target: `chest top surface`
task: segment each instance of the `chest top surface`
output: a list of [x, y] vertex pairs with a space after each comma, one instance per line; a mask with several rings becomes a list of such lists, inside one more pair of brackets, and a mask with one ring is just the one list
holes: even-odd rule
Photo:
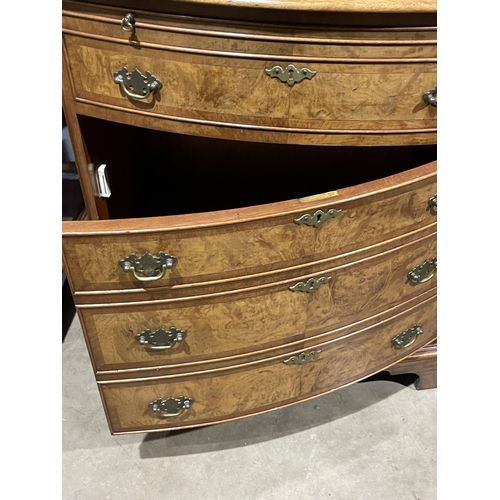
[[[166, 4], [218, 6], [231, 7], [240, 7], [256, 9], [268, 9], [329, 12], [392, 13], [435, 13], [437, 9], [437, 0], [319, 0], [177, 0], [173, 1], [159, 0], [151, 0], [147, 3], [160, 9], [164, 8]], [[125, 4], [135, 4], [135, 8], [143, 8], [144, 2], [120, 0], [112, 0], [112, 4], [116, 5]], [[90, 3], [109, 5], [110, 0], [89, 0]]]

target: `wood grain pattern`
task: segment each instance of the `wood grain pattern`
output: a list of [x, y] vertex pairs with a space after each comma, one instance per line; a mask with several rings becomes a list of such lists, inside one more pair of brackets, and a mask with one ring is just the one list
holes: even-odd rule
[[[341, 191], [332, 204], [302, 203], [296, 200], [260, 208], [235, 210], [193, 217], [188, 215], [108, 223], [104, 221], [63, 225], [63, 249], [73, 291], [120, 290], [166, 287], [214, 280], [218, 281], [286, 268], [353, 251], [425, 226], [436, 221], [427, 208], [429, 198], [435, 194], [435, 164], [398, 176], [393, 176], [378, 183], [368, 183], [358, 189]], [[148, 252], [154, 255], [160, 251], [170, 253], [179, 259], [178, 264], [162, 279], [145, 285], [134, 280], [130, 273], [124, 273], [117, 262], [131, 253], [138, 255]], [[295, 224], [294, 219], [321, 206], [325, 212], [331, 208], [340, 209], [344, 212], [318, 229]], [[198, 229], [180, 229], [187, 226], [198, 219]], [[123, 234], [106, 234], [110, 228], [117, 230]], [[378, 192], [374, 189], [377, 185], [385, 187]]]
[[[329, 64], [305, 60], [297, 64], [318, 72], [315, 78], [290, 87], [266, 75], [265, 70], [277, 65], [284, 67], [289, 61], [266, 57], [267, 62], [249, 59], [233, 59], [229, 65], [226, 60], [204, 55], [166, 54], [143, 47], [138, 54], [135, 49], [106, 42], [66, 36], [65, 40], [75, 85], [76, 97], [88, 103], [102, 103], [141, 114], [142, 110], [159, 118], [163, 115], [189, 120], [194, 119], [208, 123], [223, 123], [246, 124], [272, 127], [334, 130], [379, 130], [436, 129], [436, 108], [424, 105], [421, 95], [436, 85], [436, 64]], [[129, 99], [114, 81], [113, 73], [124, 67], [137, 68], [144, 74], [149, 71], [162, 81], [163, 87], [159, 93], [146, 102]], [[320, 126], [307, 120], [322, 120]], [[301, 118], [300, 125], [294, 122]]]
[[[183, 364], [199, 363], [267, 348], [302, 339], [306, 330], [309, 297], [304, 294], [294, 294], [283, 287], [273, 291], [239, 294], [233, 297], [209, 297], [180, 304], [168, 303], [123, 307], [112, 307], [103, 311], [98, 308], [79, 310], [81, 321], [84, 326], [94, 362], [95, 371], [138, 369]], [[148, 351], [134, 340], [135, 334], [149, 328], [153, 331], [160, 327], [166, 329], [171, 326], [184, 329], [188, 334], [182, 343], [167, 351]]]
[[123, 17], [123, 11], [129, 11], [141, 16], [144, 12], [165, 15], [169, 17], [173, 15], [187, 17], [191, 20], [216, 19], [233, 22], [253, 22], [278, 25], [285, 23], [300, 26], [326, 26], [339, 28], [352, 27], [359, 28], [360, 26], [374, 30], [384, 30], [391, 29], [408, 31], [410, 30], [421, 31], [437, 25], [437, 11], [417, 12], [412, 12], [411, 5], [407, 4], [405, 9], [395, 12], [363, 12], [307, 10], [297, 10], [273, 8], [262, 9], [249, 7], [244, 7], [235, 3], [222, 5], [206, 3], [176, 2], [158, 2], [158, 0], [142, 0], [139, 10], [136, 0], [85, 0], [86, 3], [63, 0], [63, 8], [82, 12], [99, 14], [106, 10], [109, 14], [118, 11]]
[[[135, 31], [133, 35], [121, 29], [123, 9], [110, 8], [106, 5], [98, 6], [63, 0], [63, 30], [113, 37], [137, 45], [144, 43], [167, 44], [172, 41], [172, 45], [221, 50], [222, 46], [229, 48], [221, 42], [217, 45], [207, 45], [208, 39], [218, 39], [257, 42], [270, 42], [326, 45], [325, 50], [334, 45], [391, 46], [415, 46], [426, 45], [435, 47], [437, 27], [433, 25], [414, 27], [402, 24], [398, 27], [391, 27], [387, 24], [375, 27], [359, 24], [355, 27], [339, 24], [328, 26], [324, 24], [307, 25], [306, 23], [295, 24], [288, 16], [279, 23], [268, 22], [262, 23], [235, 21], [212, 16], [212, 18], [176, 16], [138, 9], [133, 10]], [[230, 50], [237, 51], [240, 46], [231, 44]], [[264, 52], [253, 48], [244, 52]], [[255, 44], [251, 47], [260, 47], [264, 46]]]
[[[74, 96], [81, 113], [172, 132], [191, 133], [208, 137], [236, 137], [240, 140], [287, 142], [287, 132], [293, 133], [293, 143], [341, 144], [338, 134], [348, 136], [349, 144], [403, 144], [399, 134], [411, 135], [406, 143], [435, 143], [436, 109], [423, 104], [421, 95], [436, 85], [436, 40], [429, 37], [430, 29], [420, 31], [409, 29], [371, 31], [367, 29], [316, 28], [316, 32], [286, 24], [278, 27], [264, 24], [227, 23], [222, 25], [214, 20], [199, 20], [139, 12], [136, 32], [132, 38], [119, 27], [121, 12], [103, 10], [98, 14], [71, 11], [75, 6], [69, 3], [63, 17], [64, 40], [74, 83]], [[113, 73], [125, 66], [151, 72], [163, 82], [162, 90], [147, 102], [129, 99], [113, 81]], [[290, 63], [309, 67], [319, 73], [314, 79], [291, 87], [265, 75], [264, 69]], [[276, 133], [259, 140], [259, 130]]]
[[[423, 103], [421, 98], [423, 89], [429, 90], [436, 86], [436, 68], [434, 64], [422, 64], [418, 66], [399, 64], [355, 65], [329, 65], [318, 64], [313, 66], [318, 73], [312, 81], [313, 85], [295, 85], [290, 91], [289, 125], [293, 127], [307, 127], [312, 120], [324, 121], [323, 128], [343, 128], [337, 121], [346, 121], [351, 129], [358, 127], [362, 129], [416, 128], [435, 127], [436, 109]], [[397, 126], [392, 125], [392, 121], [397, 122]], [[416, 126], [415, 121], [422, 122]], [[382, 120], [389, 121], [385, 125]], [[363, 122], [358, 124], [352, 121]]]
[[[99, 385], [112, 433], [149, 432], [190, 427], [221, 422], [266, 411], [320, 395], [369, 376], [393, 364], [409, 355], [436, 337], [436, 307], [435, 298], [430, 300], [392, 319], [346, 337], [313, 347], [322, 351], [318, 358], [301, 366], [283, 364], [287, 356], [267, 360], [256, 366], [229, 370], [216, 376], [212, 375], [179, 378], [174, 380], [146, 380], [122, 383], [103, 383]], [[192, 407], [179, 416], [161, 420], [148, 409], [148, 403], [160, 397], [166, 398], [171, 396], [176, 397], [182, 396], [195, 398]], [[411, 347], [396, 351], [391, 345], [391, 338], [417, 323], [421, 324], [424, 332]]]
[[86, 210], [91, 219], [97, 219], [101, 216], [106, 218], [107, 214], [106, 204], [94, 195], [94, 188], [86, 166], [90, 163], [84, 140], [82, 136], [74, 108], [72, 96], [74, 92], [73, 84], [67, 63], [67, 56], [63, 46], [63, 64], [62, 71], [63, 77], [62, 81], [63, 89], [63, 96], [62, 103], [64, 115], [68, 125], [68, 129], [75, 158], [75, 163], [78, 173], [80, 186], [81, 188]]
[[78, 114], [154, 130], [211, 138], [241, 141], [281, 144], [289, 144], [335, 146], [396, 146], [429, 145], [437, 143], [437, 127], [425, 128], [367, 129], [360, 128], [354, 129], [343, 128], [331, 129], [268, 126], [258, 124], [221, 122], [182, 117], [161, 115], [143, 110], [127, 109], [125, 113], [123, 107], [108, 104], [91, 102], [78, 97], [74, 104], [74, 108]]
[[[268, 199], [209, 208], [205, 192], [191, 212], [147, 205], [151, 213], [138, 213], [142, 198], [132, 199], [126, 179], [140, 168], [150, 173], [167, 158], [196, 174], [214, 173], [206, 161], [172, 157], [165, 144], [183, 143], [165, 138], [189, 135], [231, 141], [243, 152], [243, 141], [287, 145], [288, 153], [306, 146], [345, 146], [328, 149], [333, 156], [308, 166], [293, 182], [337, 168], [346, 146], [421, 145], [436, 144], [436, 109], [424, 105], [420, 96], [436, 85], [436, 0], [311, 0], [270, 0], [260, 4], [247, 0], [184, 0], [173, 2], [142, 1], [138, 11], [136, 0], [92, 0], [77, 2], [63, 0], [63, 101], [90, 219], [116, 217], [123, 220], [81, 221], [63, 224], [63, 257], [112, 434], [154, 432], [217, 423], [253, 415], [315, 397], [387, 369], [393, 373], [416, 370], [421, 377], [420, 389], [435, 384], [436, 352], [427, 346], [436, 336], [436, 278], [412, 288], [405, 277], [412, 268], [436, 255], [436, 218], [429, 212], [427, 202], [436, 192], [436, 162], [409, 170], [436, 157], [416, 162], [422, 148], [402, 148], [398, 171], [370, 161], [353, 162], [348, 167], [357, 173], [356, 181], [332, 186], [322, 178], [326, 191], [337, 189], [338, 195], [306, 203], [279, 190], [268, 205]], [[121, 271], [117, 262], [128, 254], [172, 252], [180, 262], [162, 281], [143, 285]], [[87, 165], [100, 155], [99, 141], [107, 141], [104, 156], [120, 167], [120, 200], [107, 203], [95, 196]], [[163, 88], [152, 100], [139, 102], [127, 98], [113, 81], [113, 73], [125, 66], [151, 72], [163, 82]], [[148, 352], [133, 339], [141, 330], [175, 326], [189, 332], [182, 344], [169, 351]], [[179, 416], [161, 421], [147, 407], [157, 397], [193, 396], [194, 406]], [[315, 78], [290, 87], [265, 75], [264, 69], [290, 63], [317, 71]], [[319, 229], [296, 225], [293, 220], [301, 215], [331, 208], [342, 209], [342, 214]], [[410, 347], [398, 351], [390, 345], [394, 336], [419, 322], [424, 331]], [[331, 282], [310, 294], [289, 291], [291, 284], [331, 274]], [[318, 349], [321, 356], [302, 366], [288, 366], [282, 362], [293, 355]], [[136, 17], [136, 30], [132, 37], [120, 28], [121, 17], [131, 9]], [[244, 175], [260, 173], [233, 159], [240, 183], [248, 188]], [[141, 148], [157, 152], [137, 162]], [[111, 122], [125, 125], [121, 136]], [[186, 191], [191, 183], [172, 183]], [[234, 158], [226, 143], [225, 156]]]
[[295, 26], [256, 24], [238, 24], [216, 25], [214, 20], [199, 22], [172, 17], [155, 19], [148, 23], [148, 15], [136, 14], [135, 32], [132, 36], [121, 29], [120, 23], [122, 15], [113, 17], [95, 16], [80, 14], [70, 11], [63, 11], [63, 34], [111, 42], [111, 43], [131, 46], [137, 49], [150, 48], [175, 52], [241, 58], [264, 59], [285, 57], [287, 59], [328, 61], [343, 60], [375, 61], [379, 60], [416, 62], [435, 61], [437, 55], [436, 44], [436, 29], [429, 29], [420, 31], [400, 29], [396, 32], [392, 30], [379, 30], [345, 29], [317, 27], [313, 30]]
[[[423, 303], [436, 295], [437, 287], [428, 288], [420, 294], [372, 316], [366, 317], [358, 321], [306, 338], [302, 336], [296, 340], [286, 342], [274, 347], [268, 347], [225, 357], [220, 357], [191, 363], [175, 363], [164, 366], [142, 367], [123, 370], [119, 369], [94, 372], [98, 383], [104, 382], [117, 383], [121, 381], [168, 379], [173, 379], [190, 375], [210, 374], [217, 375], [229, 368], [235, 368], [257, 364], [270, 357], [276, 358], [282, 355], [286, 355], [293, 350], [305, 350], [309, 346], [343, 337], [385, 321], [409, 310]], [[93, 351], [88, 351], [93, 359]], [[409, 359], [413, 359], [411, 355]]]
[[[396, 12], [408, 12], [412, 13], [427, 12], [436, 12], [437, 6], [435, 0], [413, 0], [409, 2], [400, 0], [314, 0], [305, 2], [304, 0], [267, 0], [264, 2], [256, 2], [253, 0], [240, 0], [239, 4], [243, 7], [286, 10], [328, 11], [341, 12], [374, 12], [378, 13], [383, 12], [391, 13]], [[177, 0], [183, 3], [190, 3], [214, 5], [234, 5], [233, 0]]]
[[[254, 9], [273, 9], [284, 11], [291, 10], [329, 12], [355, 12], [378, 13], [392, 13], [396, 12], [413, 13], [429, 12], [434, 14], [437, 10], [437, 5], [435, 0], [412, 0], [411, 2], [399, 0], [313, 0], [305, 2], [304, 0], [267, 0], [264, 2], [257, 2], [254, 0], [238, 0], [238, 6]], [[235, 3], [231, 0], [177, 0], [177, 2], [183, 4], [206, 5], [210, 7], [223, 6], [229, 6], [234, 7]], [[94, 3], [102, 3], [107, 4], [108, 2], [98, 1]]]
[[[435, 278], [416, 286], [409, 286], [407, 275], [414, 267], [436, 256], [436, 244], [435, 233], [387, 252], [339, 267], [325, 270], [321, 275], [331, 277], [331, 281], [311, 293], [291, 292], [289, 287], [309, 277], [297, 277], [277, 285], [223, 295], [208, 295], [199, 299], [167, 300], [153, 303], [113, 305], [103, 308], [98, 306], [79, 308], [79, 313], [92, 355], [94, 371], [141, 369], [181, 364], [187, 365], [250, 353], [318, 335], [379, 313], [435, 287]], [[172, 326], [184, 330], [188, 335], [181, 344], [169, 350], [152, 352], [146, 350], [134, 340], [135, 335], [147, 329], [154, 331], [159, 328], [167, 329]]]
[[216, 281], [174, 285], [167, 288], [149, 288], [106, 291], [84, 292], [74, 292], [73, 297], [75, 304], [82, 308], [93, 307], [96, 303], [102, 308], [111, 307], [115, 304], [136, 305], [146, 302], [171, 301], [178, 301], [187, 298], [195, 298], [209, 295], [222, 297], [237, 291], [261, 289], [263, 287], [269, 288], [278, 284], [295, 284], [298, 279], [306, 280], [311, 276], [321, 275], [326, 270], [342, 267], [356, 261], [361, 261], [378, 254], [382, 254], [399, 246], [405, 245], [435, 233], [438, 224], [434, 223], [392, 239], [344, 254], [276, 271], [264, 272], [249, 276]]

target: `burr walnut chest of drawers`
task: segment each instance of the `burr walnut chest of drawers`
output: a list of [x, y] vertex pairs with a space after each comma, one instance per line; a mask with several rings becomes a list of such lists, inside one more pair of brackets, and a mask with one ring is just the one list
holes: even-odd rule
[[436, 5], [426, 0], [412, 2], [368, 0], [272, 0], [266, 3], [220, 0], [178, 1], [97, 0], [82, 2], [63, 1], [63, 101], [89, 220], [63, 223], [63, 259], [112, 434], [164, 431], [216, 423], [261, 413], [312, 398], [387, 370], [393, 373], [417, 372], [423, 388], [435, 384], [436, 350], [437, 189], [436, 180]]

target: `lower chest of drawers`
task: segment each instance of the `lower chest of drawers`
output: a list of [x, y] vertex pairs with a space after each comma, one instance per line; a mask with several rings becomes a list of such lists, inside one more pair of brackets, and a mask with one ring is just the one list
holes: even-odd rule
[[[181, 226], [185, 218], [212, 216], [202, 215], [114, 221], [91, 221], [63, 235], [65, 262], [110, 428], [113, 433], [146, 432], [204, 425], [249, 416], [311, 398], [360, 380], [399, 362], [436, 337], [435, 305], [437, 260], [436, 231], [437, 204], [435, 162], [395, 175], [328, 194], [325, 200], [292, 201], [247, 209], [257, 213], [256, 222], [264, 221], [260, 232], [247, 232], [248, 244], [264, 255], [258, 266], [248, 267], [252, 252], [242, 255], [236, 250], [245, 246], [246, 221], [237, 221], [245, 209], [222, 212], [209, 229]], [[171, 245], [176, 245], [176, 265], [162, 272], [154, 270], [149, 280], [139, 268], [132, 278], [120, 263], [123, 252], [171, 252]], [[205, 267], [220, 266], [220, 257], [228, 263], [221, 266], [221, 279], [207, 282]], [[299, 223], [305, 213], [337, 214], [332, 218], [312, 217], [312, 225]], [[289, 258], [297, 244], [302, 245], [300, 259]], [[287, 229], [268, 239], [266, 235], [285, 225]], [[221, 257], [219, 240], [222, 234], [226, 244]], [[193, 272], [179, 264], [196, 262]], [[307, 246], [307, 240], [321, 249], [317, 252]], [[295, 238], [288, 240], [283, 235], [294, 231]], [[180, 220], [181, 230], [174, 232]], [[265, 265], [273, 257], [274, 265]], [[223, 273], [232, 264], [231, 273]], [[200, 254], [200, 240], [205, 253]]]
[[[88, 303], [88, 292], [77, 306], [111, 431], [117, 433], [160, 431], [222, 422], [271, 410], [317, 396], [365, 378], [398, 362], [436, 338], [436, 281], [437, 257], [435, 216], [429, 213], [429, 223], [393, 239], [340, 255], [336, 259], [315, 262], [304, 269], [284, 270], [271, 274], [273, 282], [253, 286], [255, 279], [238, 280], [239, 288], [206, 293], [196, 296], [174, 295], [175, 287], [159, 287], [148, 294], [146, 281], [142, 289], [122, 293], [123, 302], [106, 301], [111, 291], [98, 292], [101, 303]], [[144, 300], [134, 300], [144, 292]]]
[[392, 315], [381, 315], [376, 323], [368, 326], [362, 322], [336, 332], [340, 337], [331, 340], [317, 339], [305, 342], [304, 350], [275, 355], [270, 354], [261, 360], [244, 363], [227, 368], [214, 368], [188, 374], [140, 378], [109, 382], [101, 382], [99, 386], [111, 431], [116, 434], [135, 432], [151, 432], [184, 428], [223, 422], [279, 408], [326, 393], [362, 379], [388, 367], [434, 339], [436, 335], [436, 305], [435, 296], [432, 291], [392, 311]]

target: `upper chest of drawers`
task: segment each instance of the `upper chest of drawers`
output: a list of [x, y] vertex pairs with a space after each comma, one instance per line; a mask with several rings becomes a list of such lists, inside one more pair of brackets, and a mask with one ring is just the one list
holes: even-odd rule
[[[425, 103], [422, 96], [436, 86], [436, 31], [433, 27], [383, 28], [316, 27], [211, 21], [133, 11], [133, 31], [124, 31], [122, 24], [127, 11], [105, 8], [82, 9], [77, 3], [66, 2], [63, 17], [64, 45], [69, 74], [67, 86], [80, 113], [146, 127], [175, 132], [242, 140], [303, 144], [362, 145], [432, 144], [436, 142], [436, 107]], [[138, 74], [145, 76], [151, 75], [147, 83]]]
[[[89, 177], [85, 163], [106, 162], [113, 194], [107, 203], [110, 218], [144, 217], [140, 219], [66, 225], [64, 252], [74, 291], [80, 296], [97, 297], [115, 292], [133, 292], [145, 284], [134, 275], [135, 268], [130, 259], [166, 253], [176, 260], [163, 278], [156, 280], [162, 268], [146, 274], [148, 291], [166, 287], [183, 296], [193, 285], [200, 291], [205, 287], [239, 288], [241, 279], [272, 282], [282, 270], [301, 275], [314, 263], [324, 263], [361, 250], [379, 246], [434, 222], [427, 203], [436, 192], [432, 145], [436, 142], [436, 107], [421, 97], [436, 84], [436, 30], [432, 25], [332, 24], [307, 25], [284, 14], [283, 23], [213, 20], [155, 12], [100, 6], [87, 2], [63, 2], [64, 97], [74, 117], [72, 129], [81, 141], [78, 158], [83, 181]], [[130, 75], [135, 71], [147, 76], [147, 83]], [[352, 9], [371, 10], [356, 3]], [[120, 210], [125, 203], [134, 208]], [[131, 270], [120, 265], [126, 260]], [[281, 79], [279, 68], [287, 70]]]

